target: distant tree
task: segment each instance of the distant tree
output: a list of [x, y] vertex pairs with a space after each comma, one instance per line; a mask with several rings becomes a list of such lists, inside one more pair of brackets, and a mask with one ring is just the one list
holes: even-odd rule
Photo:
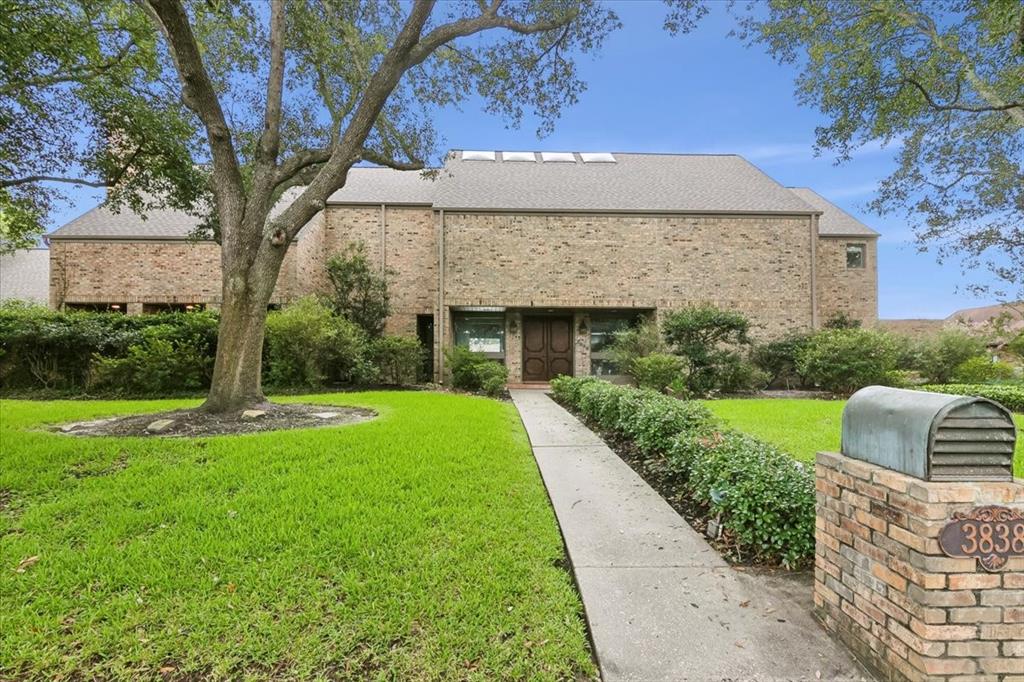
[[[966, 276], [983, 266], [996, 277], [994, 288], [972, 281], [971, 289], [1003, 298], [1023, 298], [1024, 289], [1024, 3], [1017, 0], [771, 0], [740, 6], [740, 37], [765, 46], [778, 61], [798, 64], [797, 95], [801, 102], [819, 107], [829, 121], [816, 130], [816, 148], [835, 152], [840, 161], [848, 160], [858, 147], [879, 142], [899, 147], [897, 169], [882, 182], [870, 208], [881, 214], [906, 212], [922, 250], [934, 249], [940, 262], [961, 257]], [[667, 0], [671, 8], [666, 27], [670, 30], [689, 30], [708, 9], [700, 0]]]
[[[109, 187], [113, 202], [144, 208], [162, 202], [206, 213], [206, 224], [221, 245], [222, 297], [219, 338], [212, 385], [203, 409], [219, 413], [263, 401], [260, 374], [267, 306], [288, 246], [302, 227], [325, 206], [328, 196], [345, 184], [349, 168], [362, 160], [406, 170], [422, 169], [438, 143], [431, 116], [437, 107], [452, 106], [478, 94], [488, 110], [517, 125], [527, 108], [539, 115], [541, 132], [550, 131], [563, 106], [575, 102], [583, 88], [573, 56], [599, 49], [606, 35], [620, 25], [614, 12], [594, 0], [488, 0], [451, 2], [382, 0], [249, 0], [66, 0], [26, 3], [0, 0], [0, 225], [14, 236], [36, 233], [54, 198], [54, 182]], [[271, 217], [271, 209], [287, 188], [300, 187], [286, 208]]]
[[335, 311], [361, 327], [371, 337], [380, 336], [384, 331], [386, 320], [390, 312], [390, 296], [388, 288], [387, 272], [373, 266], [367, 257], [365, 243], [360, 242], [349, 245], [343, 253], [332, 256], [327, 263], [327, 273], [332, 286], [331, 301]]

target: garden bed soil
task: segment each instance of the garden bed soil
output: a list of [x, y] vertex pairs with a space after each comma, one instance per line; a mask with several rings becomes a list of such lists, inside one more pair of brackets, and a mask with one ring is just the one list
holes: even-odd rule
[[373, 410], [333, 405], [285, 404], [266, 402], [244, 411], [214, 414], [194, 409], [186, 409], [139, 415], [132, 415], [57, 425], [52, 430], [69, 435], [78, 436], [198, 437], [239, 434], [345, 425], [366, 421], [377, 416]]

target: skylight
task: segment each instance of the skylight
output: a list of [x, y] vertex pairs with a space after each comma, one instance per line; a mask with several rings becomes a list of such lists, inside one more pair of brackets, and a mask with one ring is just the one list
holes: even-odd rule
[[574, 163], [576, 160], [572, 152], [541, 152], [542, 162], [567, 162]]
[[534, 152], [510, 151], [501, 152], [503, 161], [522, 162], [536, 162], [536, 157]]
[[494, 151], [466, 150], [462, 152], [462, 160], [467, 161], [495, 161], [496, 157]]
[[602, 152], [597, 153], [581, 153], [580, 155], [584, 163], [615, 163], [616, 161], [615, 157], [610, 153]]

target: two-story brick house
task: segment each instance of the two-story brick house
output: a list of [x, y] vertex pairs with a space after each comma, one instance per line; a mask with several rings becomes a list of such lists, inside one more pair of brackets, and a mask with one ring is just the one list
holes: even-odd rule
[[[656, 315], [690, 303], [709, 302], [748, 313], [761, 337], [812, 329], [839, 312], [872, 324], [877, 316], [876, 233], [808, 188], [785, 188], [738, 155], [697, 155], [455, 151], [433, 175], [379, 168], [352, 168], [346, 186], [332, 196], [325, 210], [303, 229], [285, 259], [273, 301], [279, 303], [326, 289], [325, 261], [349, 243], [364, 242], [371, 260], [391, 272], [392, 311], [388, 331], [418, 336], [433, 355], [435, 370], [443, 376], [442, 347], [459, 343], [506, 362], [512, 381], [544, 381], [558, 373], [603, 374], [613, 371], [604, 351], [611, 331], [641, 315]], [[189, 240], [196, 221], [175, 211], [154, 212], [147, 220], [99, 207], [50, 234], [52, 306], [116, 308], [130, 313], [197, 306], [216, 306], [220, 296], [219, 250], [213, 242]]]

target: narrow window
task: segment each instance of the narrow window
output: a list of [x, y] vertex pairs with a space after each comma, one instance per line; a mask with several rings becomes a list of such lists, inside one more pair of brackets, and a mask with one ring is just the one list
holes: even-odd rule
[[865, 266], [865, 244], [847, 244], [846, 249], [846, 264], [848, 269], [863, 269]]

